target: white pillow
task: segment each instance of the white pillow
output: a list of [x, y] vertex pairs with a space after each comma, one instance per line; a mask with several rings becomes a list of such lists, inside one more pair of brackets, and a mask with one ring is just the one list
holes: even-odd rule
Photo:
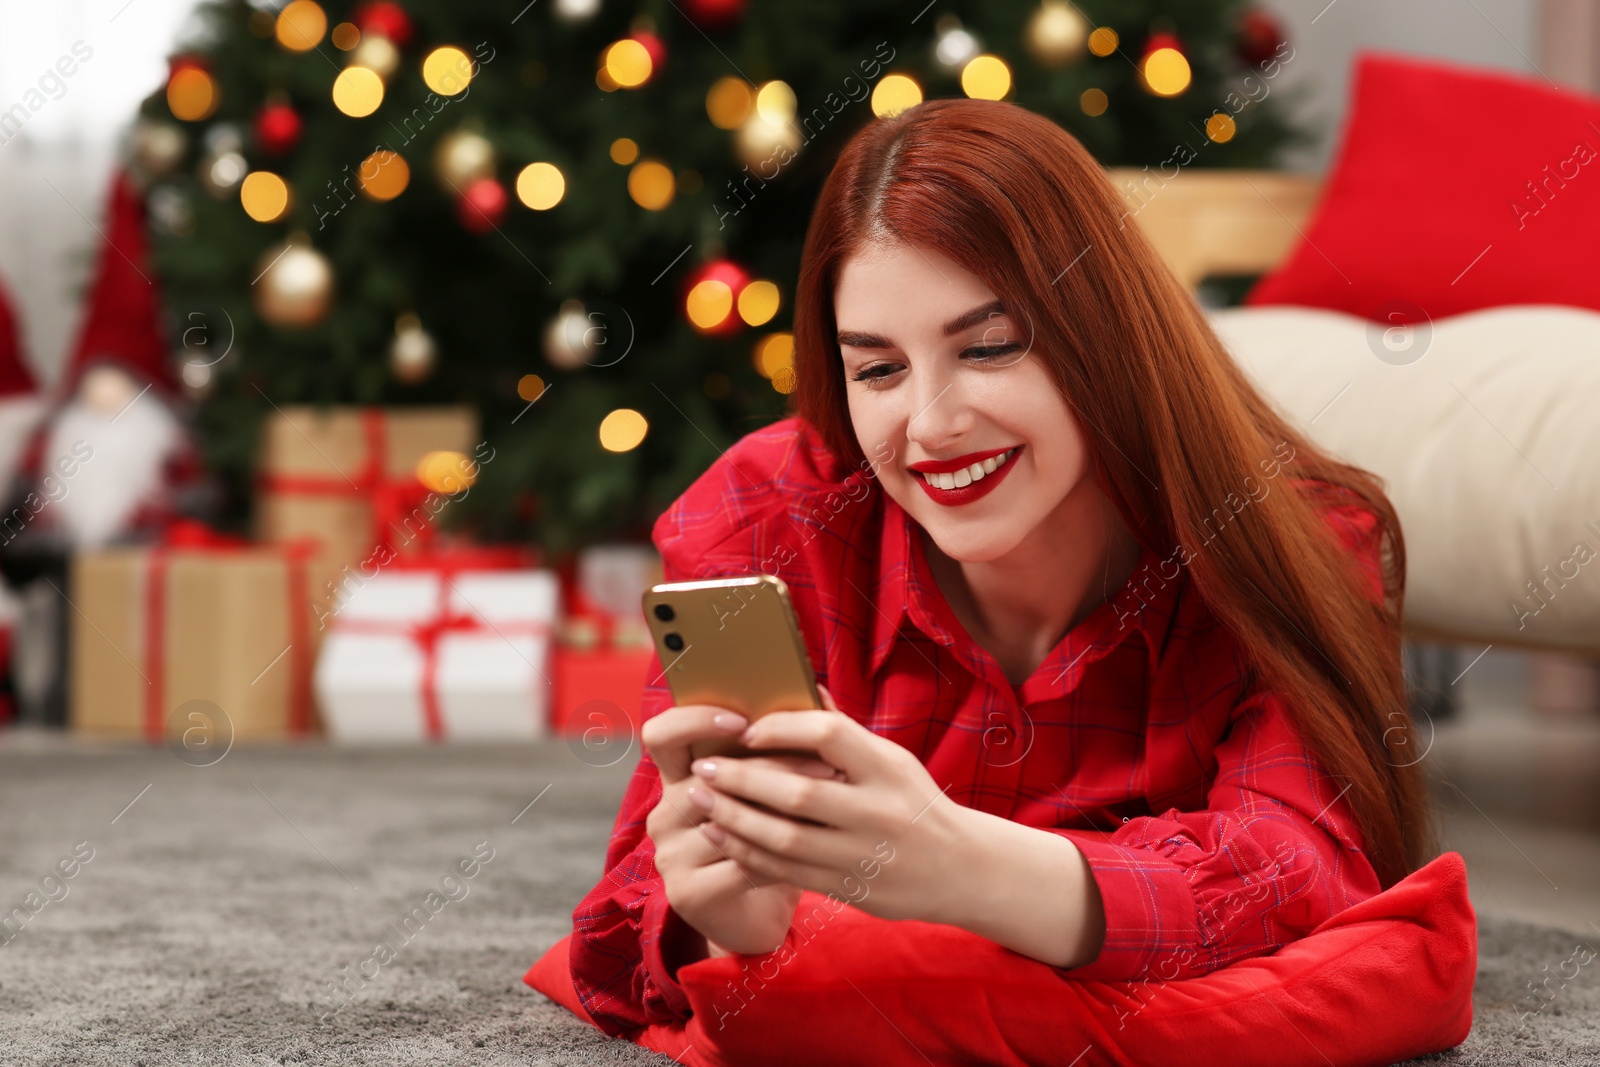
[[1337, 312], [1299, 307], [1230, 308], [1208, 311], [1213, 326], [1240, 366], [1289, 419], [1321, 447], [1381, 477], [1401, 519], [1408, 552], [1407, 625], [1464, 640], [1600, 651], [1600, 312], [1569, 307], [1532, 305], [1495, 308], [1437, 320], [1410, 333]]

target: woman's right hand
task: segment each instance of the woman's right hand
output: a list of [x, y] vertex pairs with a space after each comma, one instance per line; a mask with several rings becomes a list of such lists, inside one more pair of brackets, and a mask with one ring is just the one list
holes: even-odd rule
[[[774, 882], [744, 871], [703, 831], [709, 815], [689, 798], [689, 789], [706, 790], [707, 785], [690, 772], [690, 744], [699, 739], [735, 736], [748, 725], [744, 717], [729, 709], [710, 705], [672, 706], [646, 720], [641, 729], [640, 742], [658, 768], [663, 790], [661, 799], [648, 815], [645, 830], [654, 843], [656, 867], [671, 905], [681, 918], [707, 940], [707, 954], [762, 954], [779, 948], [789, 930], [802, 889], [784, 882]], [[816, 777], [833, 777], [836, 769], [818, 758], [790, 756], [754, 756], [741, 758]]]

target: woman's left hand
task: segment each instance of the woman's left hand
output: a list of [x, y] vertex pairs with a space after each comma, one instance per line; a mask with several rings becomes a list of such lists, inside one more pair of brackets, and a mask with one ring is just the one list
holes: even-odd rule
[[966, 859], [970, 822], [962, 817], [969, 811], [944, 794], [918, 758], [901, 745], [875, 734], [838, 709], [830, 694], [821, 689], [825, 710], [782, 711], [758, 718], [738, 740], [749, 748], [809, 749], [843, 773], [843, 780], [812, 777], [724, 756], [698, 760], [690, 765], [711, 802], [705, 830], [758, 885], [778, 881], [841, 897], [865, 911], [883, 918], [937, 921], [961, 898], [972, 867]]

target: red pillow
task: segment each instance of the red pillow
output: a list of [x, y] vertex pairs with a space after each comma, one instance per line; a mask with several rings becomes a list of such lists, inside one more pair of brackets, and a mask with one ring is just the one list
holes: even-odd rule
[[[816, 892], [804, 891], [785, 946], [765, 955], [711, 958], [687, 964], [677, 972], [694, 1010], [687, 1022], [653, 1025], [632, 1036], [635, 1042], [695, 1067], [812, 1065], [886, 1067], [957, 1063], [1119, 1065], [1181, 1063], [1188, 1067], [1278, 1067], [1289, 1062], [1382, 1066], [1459, 1045], [1470, 1031], [1477, 956], [1476, 922], [1460, 854], [1444, 853], [1389, 889], [1352, 906], [1271, 955], [1245, 959], [1197, 978], [1163, 983], [1075, 979], [960, 928], [943, 924], [883, 920], [845, 904], [835, 913]], [[574, 991], [568, 964], [569, 935], [548, 949], [523, 980], [591, 1024]]]
[[1351, 108], [1340, 150], [1304, 238], [1282, 267], [1261, 280], [1244, 301], [1248, 305], [1293, 304], [1332, 309], [1387, 323], [1398, 309], [1407, 321], [1424, 321], [1488, 307], [1515, 304], [1561, 304], [1600, 309], [1600, 270], [1595, 270], [1595, 249], [1600, 247], [1600, 100], [1529, 78], [1368, 52], [1358, 57]]

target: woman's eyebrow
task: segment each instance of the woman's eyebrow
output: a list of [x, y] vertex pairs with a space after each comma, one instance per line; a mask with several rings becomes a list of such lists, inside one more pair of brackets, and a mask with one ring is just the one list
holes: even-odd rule
[[[942, 331], [945, 336], [952, 336], [981, 323], [998, 314], [1006, 314], [1002, 300], [996, 299], [965, 312], [943, 325]], [[840, 330], [835, 341], [841, 346], [874, 349], [885, 349], [895, 347], [887, 338], [874, 333], [848, 330]]]

